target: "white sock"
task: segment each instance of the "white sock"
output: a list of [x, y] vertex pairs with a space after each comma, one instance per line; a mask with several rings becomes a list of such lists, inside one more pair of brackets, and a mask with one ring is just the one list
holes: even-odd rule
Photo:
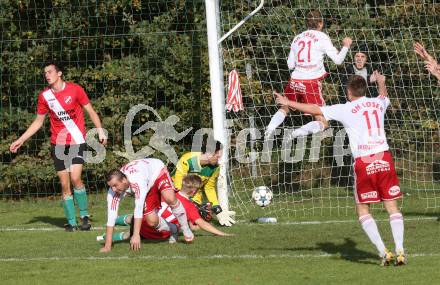
[[363, 216], [359, 217], [359, 222], [360, 222], [363, 229], [369, 238], [371, 242], [375, 245], [381, 257], [385, 254], [385, 246], [382, 240], [380, 235], [375, 221], [372, 217], [372, 216], [368, 214]]
[[282, 124], [285, 119], [286, 115], [282, 110], [278, 110], [271, 119], [271, 120], [268, 126], [267, 127], [267, 131], [269, 132], [273, 132], [278, 126]]
[[403, 217], [401, 213], [396, 213], [391, 215], [390, 216], [390, 222], [393, 238], [394, 238], [395, 246], [396, 253], [400, 251], [403, 252], [403, 244], [404, 228]]
[[187, 237], [193, 237], [193, 234], [188, 224], [186, 212], [182, 204], [178, 199], [176, 205], [170, 205], [171, 210], [174, 215], [177, 219], [181, 227], [183, 234]]
[[170, 232], [171, 230], [169, 224], [163, 217], [159, 216], [159, 223], [157, 227], [156, 228], [157, 230], [163, 232], [161, 231], [166, 231]]
[[309, 134], [314, 134], [324, 130], [324, 125], [319, 121], [312, 121], [301, 127], [293, 131], [292, 135], [294, 136], [292, 137], [305, 136]]

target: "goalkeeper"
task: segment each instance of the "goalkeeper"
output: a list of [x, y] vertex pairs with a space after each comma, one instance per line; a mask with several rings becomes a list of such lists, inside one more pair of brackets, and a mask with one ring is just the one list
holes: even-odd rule
[[189, 152], [185, 154], [180, 158], [174, 171], [172, 177], [175, 187], [180, 190], [182, 189], [182, 181], [186, 174], [197, 174], [202, 180], [202, 188], [192, 197], [192, 201], [198, 205], [199, 209], [203, 209], [202, 203], [203, 199], [203, 195], [205, 195], [208, 201], [212, 206], [212, 210], [215, 214], [220, 224], [224, 226], [232, 226], [235, 222], [234, 218], [235, 212], [223, 210], [220, 206], [218, 201], [216, 188], [217, 180], [219, 173], [219, 167], [218, 162], [222, 154], [221, 143], [217, 141], [215, 145], [215, 151], [207, 151], [206, 144], [202, 145], [201, 152]]

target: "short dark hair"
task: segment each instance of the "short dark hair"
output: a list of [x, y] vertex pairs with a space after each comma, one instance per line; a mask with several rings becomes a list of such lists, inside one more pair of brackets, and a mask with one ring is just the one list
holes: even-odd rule
[[367, 84], [365, 80], [362, 76], [356, 75], [354, 75], [350, 77], [347, 83], [347, 90], [350, 90], [351, 94], [355, 97], [362, 97], [366, 95], [367, 88]]
[[204, 141], [202, 145], [201, 150], [202, 153], [211, 152], [215, 153], [219, 151], [222, 147], [222, 144], [218, 141], [214, 141], [215, 142], [215, 149], [212, 148], [213, 144], [210, 143], [214, 142], [208, 138], [208, 139]]
[[53, 61], [49, 61], [45, 63], [44, 62], [43, 69], [48, 66], [52, 65], [54, 66], [57, 72], [63, 72], [63, 67], [59, 62]]
[[320, 11], [316, 10], [312, 10], [308, 12], [306, 16], [306, 24], [308, 29], [317, 29], [319, 24], [323, 22], [323, 19], [321, 14]]
[[118, 169], [111, 169], [106, 175], [106, 181], [108, 182], [112, 180], [112, 179], [116, 177], [119, 180], [123, 180], [121, 179], [126, 178], [126, 176], [123, 172]]

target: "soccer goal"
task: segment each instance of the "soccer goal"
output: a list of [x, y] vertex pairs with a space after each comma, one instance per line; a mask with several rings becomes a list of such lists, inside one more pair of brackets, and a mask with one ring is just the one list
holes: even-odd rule
[[[238, 72], [244, 110], [226, 112], [231, 138], [231, 147], [228, 168], [230, 192], [229, 199], [231, 207], [244, 217], [262, 213], [251, 201], [252, 189], [264, 185], [272, 189], [274, 197], [271, 205], [264, 209], [263, 213], [281, 217], [299, 217], [313, 215], [326, 215], [335, 216], [353, 213], [353, 201], [351, 159], [345, 132], [339, 125], [333, 124], [325, 132], [301, 139], [291, 140], [288, 135], [292, 128], [296, 128], [310, 121], [309, 117], [292, 111], [278, 131], [273, 140], [263, 141], [264, 131], [277, 107], [274, 101], [273, 91], [282, 92], [290, 76], [286, 61], [293, 37], [305, 30], [305, 15], [311, 9], [317, 9], [322, 13], [325, 23], [324, 30], [339, 50], [343, 37], [352, 37], [353, 44], [343, 64], [337, 67], [328, 59], [325, 65], [329, 75], [323, 84], [323, 95], [327, 104], [345, 102], [344, 78], [352, 73], [356, 53], [361, 52], [367, 56], [366, 71], [377, 70], [386, 75], [389, 94], [392, 103], [387, 112], [385, 126], [390, 147], [393, 154], [402, 189], [405, 194], [402, 205], [406, 211], [415, 213], [438, 212], [440, 197], [440, 180], [439, 123], [440, 105], [438, 83], [424, 68], [424, 62], [413, 52], [413, 42], [422, 42], [430, 54], [437, 55], [440, 48], [438, 13], [440, 8], [436, 1], [393, 1], [391, 5], [384, 1], [264, 1], [264, 7], [221, 42], [221, 52], [225, 77], [232, 72]], [[260, 1], [221, 1], [220, 34], [225, 34], [260, 5]], [[375, 96], [375, 85], [369, 87], [369, 96]]]

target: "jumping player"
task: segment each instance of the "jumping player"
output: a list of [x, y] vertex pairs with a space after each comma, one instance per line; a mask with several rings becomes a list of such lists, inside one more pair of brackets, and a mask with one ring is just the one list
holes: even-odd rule
[[[324, 65], [324, 55], [329, 56], [335, 64], [340, 65], [345, 58], [349, 48], [352, 43], [352, 39], [347, 37], [342, 40], [343, 47], [340, 52], [334, 47], [328, 35], [323, 32], [324, 22], [320, 12], [316, 10], [312, 10], [306, 16], [306, 25], [308, 29], [295, 37], [291, 45], [290, 51], [287, 62], [289, 70], [293, 70], [291, 77], [284, 90], [285, 96], [292, 101], [315, 104], [319, 106], [324, 106], [325, 102], [322, 96], [322, 81], [327, 75]], [[324, 130], [326, 126], [322, 116], [316, 116], [315, 120], [293, 131], [292, 136], [293, 137], [315, 133]], [[266, 138], [270, 137], [278, 126], [283, 123], [284, 119], [289, 113], [289, 108], [282, 106], [275, 114], [267, 127], [265, 134]]]
[[355, 186], [354, 191], [356, 203], [356, 208], [360, 223], [370, 240], [376, 247], [382, 259], [381, 265], [389, 265], [395, 257], [385, 246], [380, 235], [375, 221], [369, 211], [369, 204], [383, 202], [389, 216], [391, 229], [395, 244], [395, 252], [397, 256], [395, 265], [404, 265], [406, 261], [403, 245], [404, 229], [403, 217], [399, 210], [396, 199], [402, 196], [392, 157], [387, 142], [384, 126], [384, 116], [387, 108], [390, 104], [385, 83], [385, 77], [375, 70], [374, 75], [378, 85], [379, 96], [375, 98], [366, 98], [367, 83], [360, 75], [355, 75], [350, 78], [347, 85], [348, 103], [322, 107], [312, 104], [305, 104], [291, 101], [277, 93], [277, 101], [280, 105], [296, 109], [302, 112], [314, 115], [322, 116], [327, 120], [336, 120], [342, 123], [349, 137], [350, 146], [354, 159]]
[[[91, 104], [87, 95], [79, 85], [69, 82], [63, 81], [62, 77], [63, 73], [59, 64], [52, 62], [48, 62], [44, 67], [44, 75], [49, 86], [40, 93], [38, 97], [37, 110], [37, 117], [19, 139], [13, 142], [10, 146], [10, 151], [16, 153], [23, 143], [38, 131], [43, 125], [46, 115], [49, 114], [51, 130], [51, 154], [60, 182], [62, 190], [64, 212], [67, 220], [65, 227], [66, 231], [73, 231], [77, 229], [76, 213], [74, 203], [74, 199], [79, 209], [82, 222], [80, 230], [89, 230], [91, 226], [89, 221], [88, 202], [85, 186], [81, 178], [84, 161], [83, 154], [86, 149], [85, 136], [85, 122], [83, 113], [83, 109], [87, 112], [90, 118], [98, 130], [99, 140], [101, 144], [105, 145], [107, 141], [106, 134], [102, 128], [100, 119]], [[74, 194], [72, 197], [71, 184], [73, 185]]]

